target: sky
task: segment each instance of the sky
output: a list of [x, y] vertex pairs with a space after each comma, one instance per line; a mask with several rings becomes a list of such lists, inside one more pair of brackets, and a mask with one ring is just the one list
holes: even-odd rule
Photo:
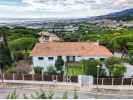
[[132, 8], [133, 8], [133, 0], [0, 0], [0, 17], [4, 17], [19, 18], [49, 18], [54, 17], [58, 18], [63, 17], [67, 18], [76, 17], [86, 17], [104, 15], [110, 13], [127, 9]]

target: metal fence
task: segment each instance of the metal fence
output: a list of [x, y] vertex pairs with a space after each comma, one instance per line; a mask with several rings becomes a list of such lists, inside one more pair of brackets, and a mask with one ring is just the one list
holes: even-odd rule
[[[65, 82], [69, 82], [78, 83], [78, 76], [69, 76], [55, 75], [51, 75], [35, 74], [0, 74], [0, 80], [20, 80], [35, 81], [50, 81]], [[115, 78], [108, 77], [104, 78], [94, 78], [93, 80], [93, 84], [96, 85], [133, 85], [133, 78]]]
[[65, 82], [74, 82], [74, 83], [78, 82], [78, 76], [68, 76], [54, 75], [49, 75], [35, 74], [31, 75], [33, 74], [2, 74], [4, 75], [0, 74], [0, 80], [22, 80], [37, 81], [50, 81]]
[[94, 78], [93, 82], [96, 86], [97, 84], [100, 85], [133, 85], [133, 78]]

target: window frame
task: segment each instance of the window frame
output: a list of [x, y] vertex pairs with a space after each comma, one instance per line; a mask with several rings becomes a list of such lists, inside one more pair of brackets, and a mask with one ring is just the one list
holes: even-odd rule
[[89, 60], [95, 60], [95, 58], [89, 58]]
[[53, 61], [54, 59], [54, 57], [48, 57], [48, 61]]
[[44, 60], [44, 57], [38, 57], [39, 62], [40, 61]]
[[68, 62], [76, 62], [76, 56], [68, 56], [66, 57], [67, 61]]
[[104, 58], [100, 58], [101, 63], [102, 62], [105, 62], [106, 59]]

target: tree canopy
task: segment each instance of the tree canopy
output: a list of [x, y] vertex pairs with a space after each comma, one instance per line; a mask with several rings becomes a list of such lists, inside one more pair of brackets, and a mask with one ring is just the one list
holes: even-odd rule
[[30, 37], [31, 38], [26, 37], [22, 37], [22, 38], [17, 39], [10, 42], [9, 43], [10, 48], [15, 51], [20, 50], [31, 50], [35, 44], [37, 40], [37, 39]]

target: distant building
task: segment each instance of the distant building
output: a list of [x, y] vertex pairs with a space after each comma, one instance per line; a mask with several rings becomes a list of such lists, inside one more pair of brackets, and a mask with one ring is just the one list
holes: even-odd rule
[[45, 32], [41, 31], [43, 32], [39, 32], [38, 35], [40, 35], [39, 42], [41, 43], [50, 42], [54, 42], [61, 41], [61, 39], [54, 34], [53, 33]]
[[33, 62], [33, 66], [36, 67], [44, 67], [45, 71], [49, 66], [54, 66], [58, 56], [61, 56], [65, 63], [65, 64], [70, 63], [80, 62], [81, 60], [86, 59], [84, 60], [93, 59], [104, 60], [108, 58], [113, 56], [111, 52], [105, 47], [98, 44], [99, 43], [83, 42], [50, 42], [46, 43], [37, 43], [32, 51]]

